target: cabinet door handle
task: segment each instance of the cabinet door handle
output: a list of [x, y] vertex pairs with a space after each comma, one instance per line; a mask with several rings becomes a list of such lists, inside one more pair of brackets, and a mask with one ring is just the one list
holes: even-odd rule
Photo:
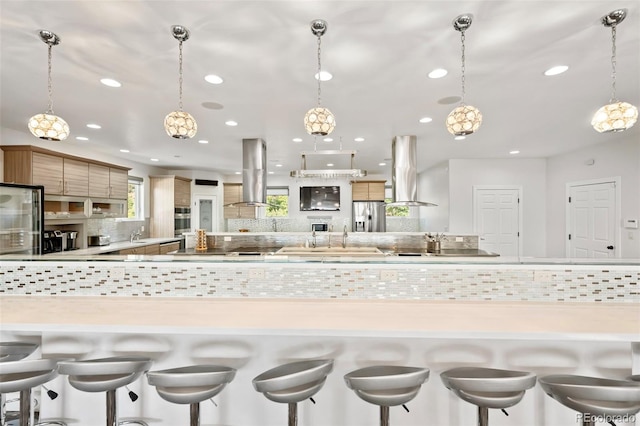
[[607, 247], [608, 250], [613, 250], [614, 248], [614, 246], [612, 245], [610, 245], [608, 246]]

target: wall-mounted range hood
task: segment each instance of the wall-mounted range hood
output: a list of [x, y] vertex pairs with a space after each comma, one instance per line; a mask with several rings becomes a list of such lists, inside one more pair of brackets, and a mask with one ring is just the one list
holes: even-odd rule
[[394, 136], [392, 143], [392, 202], [387, 205], [406, 206], [422, 206], [424, 207], [437, 206], [437, 204], [417, 200], [417, 169], [416, 165], [417, 153], [417, 137], [414, 135]]
[[227, 206], [258, 206], [256, 207], [269, 206], [266, 202], [267, 178], [267, 159], [266, 142], [260, 138], [254, 138], [250, 139], [243, 139], [243, 162], [242, 183], [243, 197], [242, 202], [224, 205]]

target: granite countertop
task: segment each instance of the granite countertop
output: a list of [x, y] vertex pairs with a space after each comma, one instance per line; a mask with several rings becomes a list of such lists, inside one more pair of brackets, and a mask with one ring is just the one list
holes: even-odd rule
[[127, 241], [113, 242], [105, 246], [100, 246], [90, 247], [83, 249], [55, 253], [44, 255], [48, 257], [53, 256], [72, 257], [77, 256], [92, 255], [107, 254], [118, 251], [131, 248], [149, 246], [147, 245], [161, 244], [180, 241], [180, 238], [171, 237], [173, 238], [164, 237], [166, 238], [147, 238], [136, 240], [133, 242]]

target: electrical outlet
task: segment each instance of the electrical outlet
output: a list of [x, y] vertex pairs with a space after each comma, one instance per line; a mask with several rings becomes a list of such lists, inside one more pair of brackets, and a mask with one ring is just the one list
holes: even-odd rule
[[144, 232], [145, 230], [145, 228], [143, 224], [140, 228], [140, 232]]
[[455, 242], [464, 242], [464, 237], [457, 236], [456, 238], [455, 236]]
[[250, 269], [249, 270], [249, 278], [252, 279], [264, 279], [265, 277], [265, 271], [264, 269], [256, 268], [252, 268]]
[[125, 276], [125, 267], [121, 266], [113, 266], [109, 271], [109, 277], [110, 279], [119, 280], [123, 280]]
[[229, 242], [232, 241], [232, 237], [230, 236], [225, 236], [224, 239], [225, 242]]
[[380, 273], [380, 279], [383, 281], [390, 281], [397, 280], [398, 276], [398, 275], [396, 270], [382, 270]]

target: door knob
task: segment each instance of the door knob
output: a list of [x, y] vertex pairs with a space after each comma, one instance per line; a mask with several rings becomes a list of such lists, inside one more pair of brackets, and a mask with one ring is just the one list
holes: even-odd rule
[[613, 250], [614, 248], [614, 246], [612, 245], [610, 245], [608, 246], [607, 247], [608, 250]]

